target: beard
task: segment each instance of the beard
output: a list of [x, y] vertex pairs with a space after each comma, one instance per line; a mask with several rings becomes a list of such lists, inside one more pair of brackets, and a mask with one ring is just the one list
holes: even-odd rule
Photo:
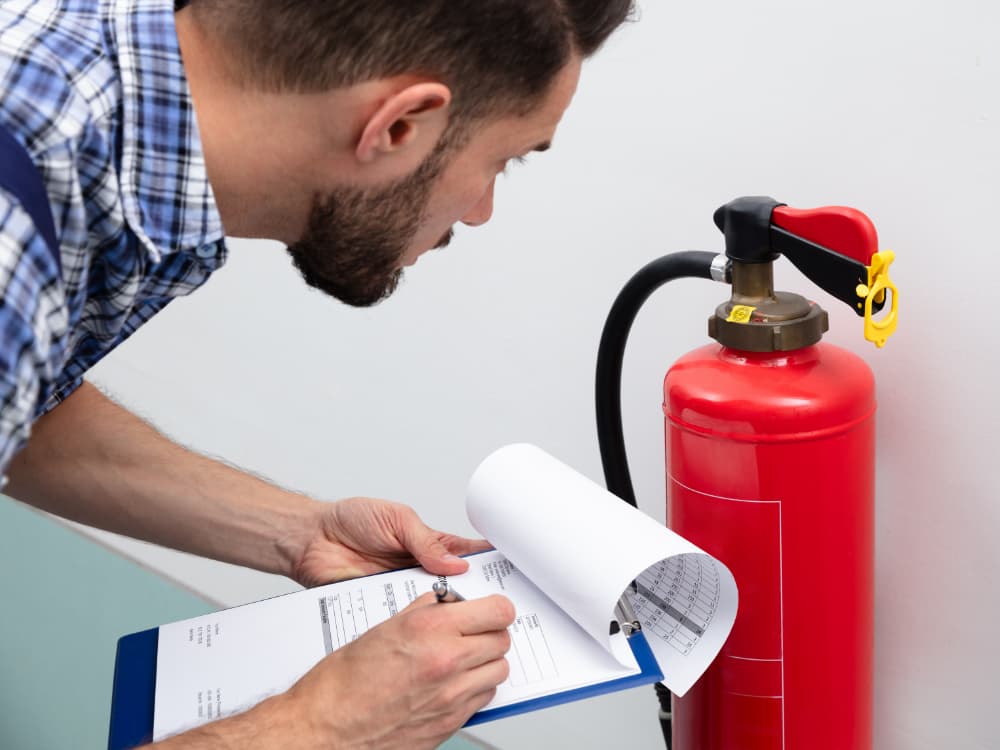
[[[389, 297], [397, 288], [403, 276], [401, 262], [425, 217], [431, 190], [445, 163], [445, 148], [438, 148], [411, 174], [388, 185], [370, 189], [338, 188], [314, 198], [305, 234], [300, 240], [288, 246], [288, 251], [307, 284], [351, 306], [368, 308]], [[450, 229], [435, 247], [445, 247], [453, 233]]]

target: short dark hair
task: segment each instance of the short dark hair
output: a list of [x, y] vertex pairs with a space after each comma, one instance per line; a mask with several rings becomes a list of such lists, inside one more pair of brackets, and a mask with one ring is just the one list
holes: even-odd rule
[[190, 6], [200, 26], [232, 52], [242, 84], [274, 91], [314, 92], [349, 86], [362, 82], [405, 73], [416, 73], [436, 77], [453, 91], [453, 118], [469, 119], [530, 111], [574, 52], [586, 58], [594, 53], [634, 12], [634, 0], [193, 0]]

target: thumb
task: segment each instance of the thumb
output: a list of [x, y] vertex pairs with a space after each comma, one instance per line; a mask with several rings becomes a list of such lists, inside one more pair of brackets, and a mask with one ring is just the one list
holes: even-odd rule
[[429, 572], [438, 575], [455, 575], [466, 572], [469, 566], [468, 562], [450, 552], [442, 541], [443, 534], [426, 526], [415, 517], [403, 534], [409, 552], [416, 559], [419, 564]]

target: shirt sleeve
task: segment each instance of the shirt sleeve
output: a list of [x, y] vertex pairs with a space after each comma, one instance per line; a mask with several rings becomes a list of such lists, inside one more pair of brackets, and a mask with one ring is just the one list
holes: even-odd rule
[[58, 259], [14, 196], [0, 189], [0, 471], [5, 479], [11, 459], [26, 443], [39, 405], [45, 401], [63, 357], [64, 337], [58, 334], [66, 329], [67, 317]]

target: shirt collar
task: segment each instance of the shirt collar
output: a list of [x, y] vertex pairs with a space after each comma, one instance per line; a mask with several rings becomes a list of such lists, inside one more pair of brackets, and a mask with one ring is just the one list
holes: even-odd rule
[[122, 90], [121, 157], [120, 189], [126, 220], [156, 263], [166, 254], [201, 248], [214, 243], [222, 250], [223, 226], [209, 181], [191, 95], [183, 65], [174, 21], [172, 0], [111, 0], [104, 4], [112, 37], [108, 43], [118, 60]]

